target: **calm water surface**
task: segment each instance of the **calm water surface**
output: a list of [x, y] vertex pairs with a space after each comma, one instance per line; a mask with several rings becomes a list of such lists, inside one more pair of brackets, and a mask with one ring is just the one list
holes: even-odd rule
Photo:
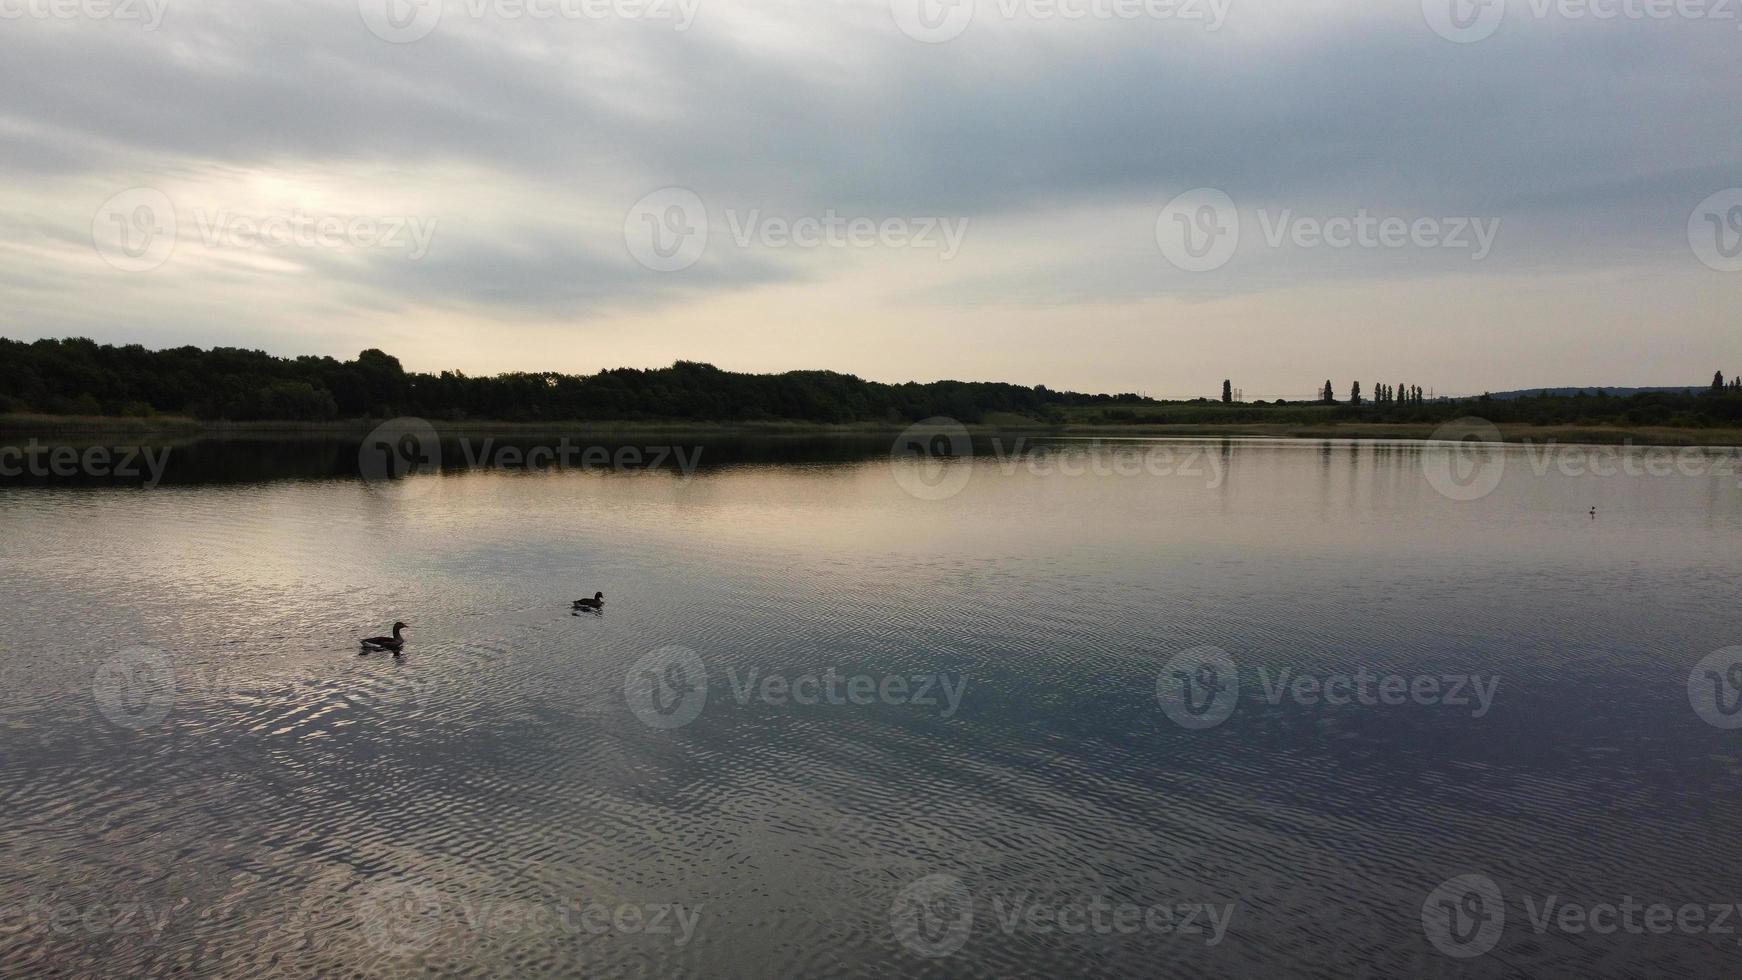
[[[462, 468], [390, 484], [359, 479], [354, 444], [187, 446], [156, 489], [40, 480], [0, 487], [0, 807], [0, 973], [348, 975], [943, 976], [1738, 976], [1742, 932], [1594, 933], [1536, 921], [1543, 903], [1741, 903], [1742, 731], [1722, 728], [1724, 701], [1701, 716], [1688, 693], [1696, 663], [1741, 640], [1742, 494], [1733, 475], [1597, 476], [1536, 469], [1513, 448], [1494, 492], [1463, 502], [1434, 490], [1415, 444], [1035, 442], [931, 469], [873, 452], [724, 449], [689, 476], [674, 466], [621, 472]], [[1442, 883], [1469, 874], [1494, 882], [1505, 924], [1469, 959], [1441, 953], [1422, 911]], [[1158, 698], [1189, 649], [1220, 648], [1239, 676], [1225, 721], [1179, 725]], [[1439, 697], [1328, 705], [1311, 685], [1359, 672], [1441, 684]], [[409, 622], [407, 655], [357, 657], [356, 638]], [[1485, 921], [1463, 891], [1454, 943]], [[603, 615], [570, 615], [569, 599], [606, 592]], [[1446, 685], [1468, 675], [1490, 685], [1487, 705]]]

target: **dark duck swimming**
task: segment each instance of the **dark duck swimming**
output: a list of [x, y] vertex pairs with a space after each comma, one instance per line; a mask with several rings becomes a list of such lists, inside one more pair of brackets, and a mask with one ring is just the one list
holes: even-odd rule
[[401, 632], [407, 628], [407, 624], [400, 622], [394, 622], [392, 636], [374, 637], [360, 640], [361, 649], [359, 655], [367, 655], [372, 652], [383, 651], [391, 651], [397, 656], [402, 650], [405, 642]]

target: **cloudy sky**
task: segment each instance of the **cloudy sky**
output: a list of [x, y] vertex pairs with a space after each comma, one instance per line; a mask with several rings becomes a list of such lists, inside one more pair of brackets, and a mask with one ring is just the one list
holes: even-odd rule
[[837, 369], [880, 380], [979, 379], [1172, 396], [1213, 395], [1228, 376], [1251, 398], [1308, 397], [1324, 379], [1417, 383], [1446, 394], [1547, 384], [1683, 384], [1742, 369], [1742, 0], [1365, 0], [117, 0], [0, 0], [0, 334], [15, 338], [78, 335], [119, 343], [225, 345], [346, 357], [379, 346], [418, 369], [574, 371], [703, 359], [734, 370]]

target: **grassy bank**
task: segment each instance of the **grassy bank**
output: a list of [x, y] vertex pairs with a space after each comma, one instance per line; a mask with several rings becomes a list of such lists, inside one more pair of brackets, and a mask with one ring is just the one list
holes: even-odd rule
[[[1377, 440], [1429, 438], [1439, 426], [1432, 423], [1324, 422], [1104, 423], [1074, 422], [1052, 424], [1016, 415], [998, 415], [966, 428], [975, 433], [1017, 432], [1084, 437], [1220, 437]], [[377, 419], [318, 422], [212, 422], [183, 417], [130, 418], [126, 417], [23, 415], [0, 415], [0, 437], [76, 437], [117, 436], [182, 440], [196, 437], [253, 436], [362, 436], [380, 423]], [[877, 423], [835, 424], [794, 422], [582, 421], [564, 422], [431, 421], [438, 433], [455, 436], [492, 434], [629, 436], [671, 434], [757, 437], [892, 434], [907, 427], [901, 424]], [[1507, 442], [1660, 445], [1664, 446], [1742, 446], [1742, 428], [1503, 423], [1498, 428]]]
[[[0, 435], [81, 435], [104, 434], [191, 436], [258, 435], [363, 436], [384, 420], [368, 419], [310, 422], [264, 421], [206, 421], [176, 416], [145, 418], [96, 416], [58, 416], [27, 414], [0, 414]], [[644, 421], [632, 420], [579, 420], [571, 422], [455, 421], [427, 420], [441, 434], [537, 434], [590, 433], [605, 434], [682, 433], [760, 435], [793, 434], [797, 435], [856, 434], [897, 431], [906, 426], [875, 423], [835, 424], [778, 421], [754, 422]]]
[[[1431, 423], [1349, 423], [1307, 424], [1273, 423], [1241, 424], [1171, 424], [1069, 425], [1057, 430], [1070, 435], [1108, 437], [1252, 437], [1312, 439], [1417, 440], [1430, 438], [1439, 426]], [[1534, 425], [1511, 423], [1497, 425], [1505, 442], [1615, 445], [1629, 444], [1677, 447], [1690, 446], [1742, 446], [1742, 428], [1590, 425]]]

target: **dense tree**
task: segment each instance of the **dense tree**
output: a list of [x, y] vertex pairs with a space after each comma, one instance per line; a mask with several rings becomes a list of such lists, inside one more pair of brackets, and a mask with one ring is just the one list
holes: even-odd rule
[[584, 377], [545, 372], [476, 377], [445, 371], [435, 375], [405, 371], [397, 358], [374, 348], [345, 363], [329, 357], [282, 358], [238, 348], [147, 350], [138, 346], [115, 347], [78, 339], [20, 342], [0, 339], [0, 411], [109, 415], [185, 414], [205, 419], [256, 420], [318, 420], [340, 418], [383, 418], [401, 414], [451, 420], [563, 421], [592, 419], [795, 420], [822, 422], [898, 422], [943, 415], [970, 422], [996, 412], [1048, 419], [1065, 407], [1156, 404], [1135, 394], [1091, 395], [997, 383], [940, 382], [890, 385], [820, 370], [761, 375], [727, 372], [708, 364], [681, 361], [660, 370], [615, 369]]
[[1362, 402], [1361, 386], [1359, 381], [1355, 381], [1352, 386], [1350, 400], [1350, 404], [1359, 406]]
[[1225, 378], [1222, 388], [1222, 402], [1230, 405], [1233, 401], [1233, 394], [1231, 380]]
[[[109, 346], [82, 339], [18, 342], [0, 338], [0, 411], [75, 415], [191, 415], [206, 419], [307, 421], [417, 416], [438, 420], [561, 422], [596, 420], [754, 421], [777, 420], [905, 424], [939, 414], [972, 423], [1007, 415], [1039, 421], [1226, 422], [1232, 410], [1208, 397], [1188, 403], [1154, 401], [1135, 394], [1093, 395], [1006, 384], [956, 382], [884, 384], [832, 372], [804, 371], [773, 375], [741, 374], [690, 361], [650, 370], [620, 368], [585, 376], [532, 371], [477, 378], [453, 370], [430, 374], [406, 371], [392, 355], [372, 349], [347, 362], [328, 357], [281, 358], [238, 348], [148, 350], [137, 345]], [[1600, 389], [1566, 395], [1424, 401], [1422, 387], [1374, 384], [1371, 401], [1388, 407], [1386, 415], [1418, 422], [1443, 421], [1474, 414], [1496, 423], [1742, 426], [1742, 377], [1733, 376], [1720, 388], [1616, 396]], [[1363, 418], [1368, 413], [1352, 385], [1350, 404], [1339, 404], [1327, 379], [1315, 404], [1241, 406], [1239, 421], [1274, 422]]]

